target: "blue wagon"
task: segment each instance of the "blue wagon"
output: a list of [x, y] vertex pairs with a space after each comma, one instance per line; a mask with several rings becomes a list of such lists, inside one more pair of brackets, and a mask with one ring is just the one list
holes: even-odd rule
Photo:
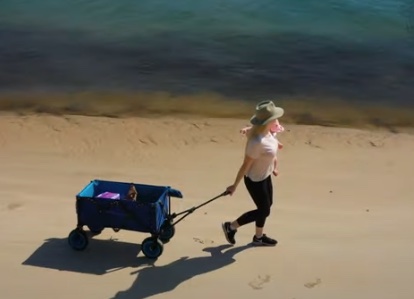
[[[86, 185], [81, 192], [76, 195], [76, 203], [77, 223], [76, 228], [71, 231], [68, 237], [68, 243], [75, 250], [83, 250], [89, 245], [88, 237], [84, 229], [84, 225], [94, 234], [100, 234], [104, 228], [112, 228], [116, 233], [120, 230], [126, 230], [149, 233], [149, 237], [145, 238], [141, 244], [141, 249], [144, 255], [149, 258], [158, 258], [163, 252], [165, 243], [169, 242], [175, 233], [175, 225], [198, 208], [222, 196], [227, 195], [227, 191], [200, 205], [179, 213], [171, 213], [171, 197], [181, 198], [183, 197], [181, 192], [168, 186], [160, 186], [101, 180], [95, 179]], [[137, 195], [136, 199], [132, 199], [128, 198], [128, 192], [131, 187], [135, 188]], [[180, 215], [184, 215], [179, 220], [174, 223], [173, 219]]]

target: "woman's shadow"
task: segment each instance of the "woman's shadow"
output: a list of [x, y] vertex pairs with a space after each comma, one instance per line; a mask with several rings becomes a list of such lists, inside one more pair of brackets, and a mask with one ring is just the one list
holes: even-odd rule
[[253, 246], [249, 245], [234, 247], [224, 252], [225, 248], [233, 247], [230, 245], [220, 245], [222, 246], [204, 248], [203, 251], [211, 253], [209, 256], [196, 257], [194, 258], [183, 257], [178, 260], [163, 266], [149, 266], [131, 273], [131, 275], [139, 273], [137, 278], [129, 289], [118, 293], [110, 299], [143, 299], [155, 295], [171, 291], [183, 282], [193, 277], [220, 269], [235, 262], [234, 256], [238, 253]]

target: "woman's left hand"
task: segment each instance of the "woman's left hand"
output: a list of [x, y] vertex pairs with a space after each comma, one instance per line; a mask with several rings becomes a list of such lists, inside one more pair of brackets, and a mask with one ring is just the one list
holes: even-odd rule
[[273, 172], [274, 177], [275, 176], [278, 176], [279, 172], [276, 168]]

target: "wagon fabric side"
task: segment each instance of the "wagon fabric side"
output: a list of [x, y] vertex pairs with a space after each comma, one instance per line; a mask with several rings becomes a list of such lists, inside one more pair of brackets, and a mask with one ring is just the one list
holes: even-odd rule
[[[124, 199], [127, 191], [131, 183], [94, 180], [77, 195], [76, 200], [76, 209], [78, 217], [78, 224], [87, 226], [93, 231], [98, 232], [105, 228], [113, 228], [158, 234], [162, 225], [167, 218], [170, 212], [170, 196], [179, 197], [183, 197], [179, 191], [166, 186], [156, 186], [140, 184], [134, 184], [138, 192], [138, 196], [136, 201]], [[97, 198], [97, 195], [107, 191], [120, 194], [120, 199], [102, 198]]]

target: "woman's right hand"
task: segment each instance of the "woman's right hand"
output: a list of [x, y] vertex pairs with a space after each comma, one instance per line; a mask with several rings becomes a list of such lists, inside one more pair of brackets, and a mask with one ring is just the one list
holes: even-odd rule
[[234, 191], [235, 193], [236, 187], [235, 185], [230, 185], [232, 186], [227, 187], [226, 191], [231, 195], [233, 195]]

